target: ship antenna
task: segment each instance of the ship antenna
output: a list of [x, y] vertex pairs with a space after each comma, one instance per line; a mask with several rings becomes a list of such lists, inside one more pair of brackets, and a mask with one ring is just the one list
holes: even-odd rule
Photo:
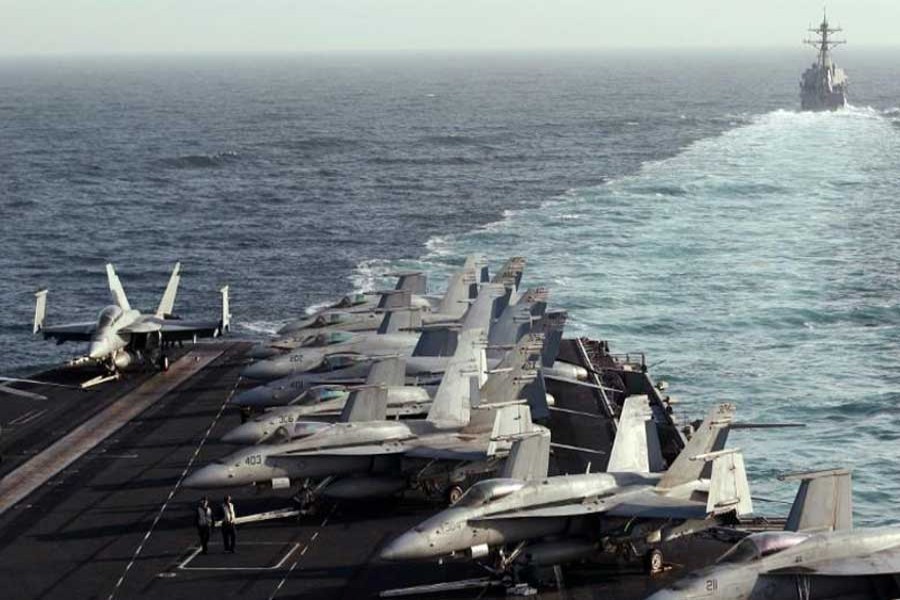
[[818, 53], [818, 64], [823, 67], [827, 67], [830, 62], [830, 50], [839, 45], [847, 43], [845, 40], [838, 40], [828, 37], [832, 34], [842, 31], [841, 27], [830, 28], [827, 19], [827, 9], [823, 5], [823, 20], [817, 29], [810, 27], [807, 31], [816, 34], [815, 39], [806, 38], [803, 42], [817, 49]]

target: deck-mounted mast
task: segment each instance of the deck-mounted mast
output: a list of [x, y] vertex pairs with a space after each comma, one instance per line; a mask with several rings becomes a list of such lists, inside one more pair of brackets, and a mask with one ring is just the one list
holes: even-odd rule
[[835, 47], [842, 44], [846, 44], [846, 40], [837, 40], [830, 38], [831, 34], [837, 33], [842, 31], [841, 27], [830, 28], [827, 19], [827, 14], [823, 9], [823, 20], [817, 28], [809, 28], [808, 31], [817, 35], [816, 39], [812, 39], [808, 38], [803, 40], [804, 43], [817, 49], [818, 53], [817, 65], [823, 68], [831, 69], [831, 62], [830, 51]]

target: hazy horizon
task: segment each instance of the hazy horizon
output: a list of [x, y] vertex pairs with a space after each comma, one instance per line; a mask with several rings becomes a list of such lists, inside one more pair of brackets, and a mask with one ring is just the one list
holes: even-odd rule
[[[814, 0], [787, 3], [770, 0], [731, 6], [716, 0], [694, 0], [683, 5], [664, 0], [634, 0], [627, 5], [603, 0], [566, 0], [529, 4], [505, 0], [304, 0], [268, 0], [254, 4], [232, 0], [135, 0], [126, 4], [100, 0], [0, 0], [5, 17], [0, 28], [0, 57], [247, 54], [317, 54], [350, 53], [584, 51], [635, 50], [801, 48], [807, 27], [821, 20], [822, 2]], [[830, 23], [847, 27], [844, 36], [854, 48], [887, 48], [899, 46], [892, 25], [900, 19], [900, 3], [884, 0], [835, 0], [827, 4]]]

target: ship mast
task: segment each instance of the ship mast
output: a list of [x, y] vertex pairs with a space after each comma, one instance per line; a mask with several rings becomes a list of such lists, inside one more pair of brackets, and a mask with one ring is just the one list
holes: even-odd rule
[[836, 33], [842, 31], [841, 27], [834, 28], [830, 28], [827, 20], [827, 15], [823, 8], [823, 20], [818, 28], [811, 28], [807, 31], [817, 34], [817, 38], [813, 39], [803, 39], [804, 43], [814, 47], [818, 50], [818, 65], [823, 68], [830, 68], [831, 64], [829, 53], [831, 49], [838, 45], [845, 44], [846, 40], [837, 40], [830, 38], [830, 34]]

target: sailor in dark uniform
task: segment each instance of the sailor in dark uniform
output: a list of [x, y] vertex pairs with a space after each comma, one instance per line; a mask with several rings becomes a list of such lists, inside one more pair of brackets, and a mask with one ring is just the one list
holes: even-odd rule
[[213, 526], [213, 520], [212, 511], [207, 497], [203, 497], [196, 509], [196, 514], [195, 519], [203, 555], [207, 554], [211, 527]]

